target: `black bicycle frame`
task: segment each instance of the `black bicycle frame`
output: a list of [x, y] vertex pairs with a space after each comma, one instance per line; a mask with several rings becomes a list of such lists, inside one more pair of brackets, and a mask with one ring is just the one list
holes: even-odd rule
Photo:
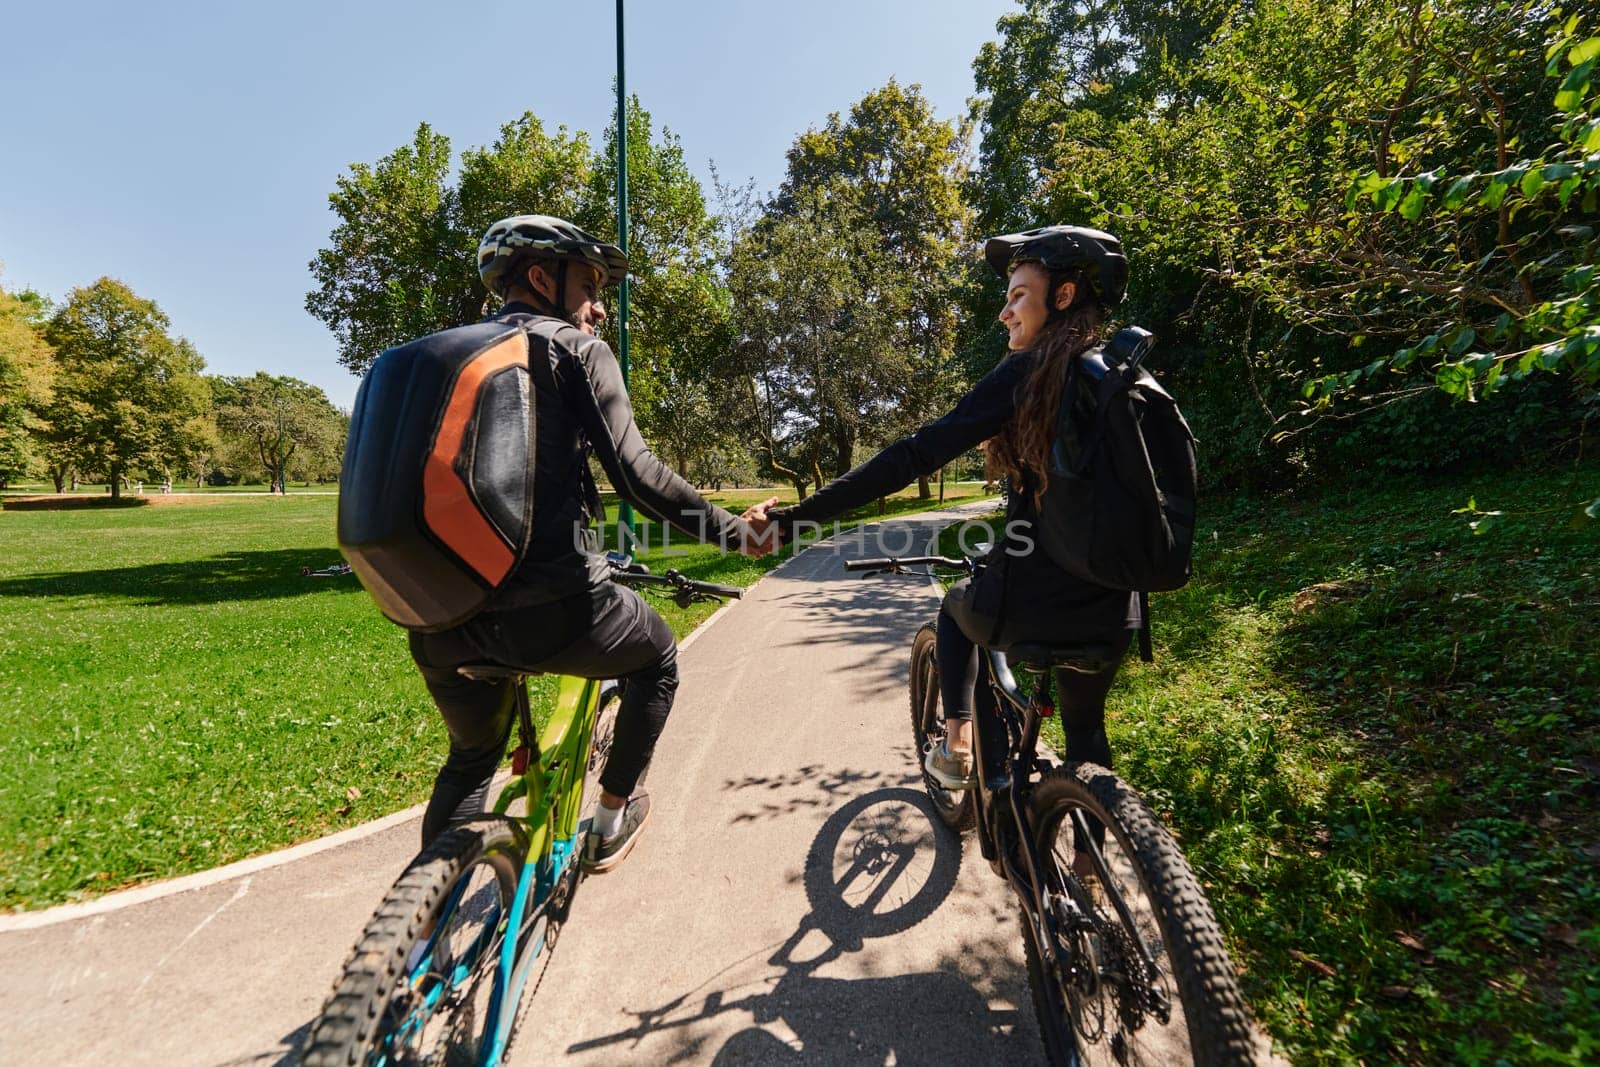
[[[1032, 773], [1048, 771], [1053, 765], [1041, 759], [1036, 748], [1046, 702], [1021, 695], [1004, 652], [983, 648], [985, 676], [975, 695], [973, 751], [980, 785], [976, 788], [977, 830], [982, 855], [992, 861], [998, 857], [1015, 892], [1028, 894], [1032, 913], [1044, 924], [1047, 937], [1040, 946], [1046, 954], [1053, 955], [1057, 917], [1046, 905], [1043, 869], [1031, 826], [1023, 810]], [[1075, 838], [1084, 845], [1107, 897], [1122, 922], [1131, 929], [1136, 923], [1120, 892], [1116, 890], [1101, 848], [1097, 845], [1081, 811], [1073, 811]], [[1093, 925], [1069, 894], [1066, 898], [1073, 913], [1086, 924]], [[1141, 940], [1134, 942], [1146, 965], [1153, 968], [1155, 963]], [[1018, 840], [1016, 850], [1008, 850], [1002, 836], [1007, 829]], [[992, 762], [984, 753], [990, 744], [1001, 756]], [[995, 818], [1002, 811], [1011, 818], [1008, 826], [1003, 826]], [[1020, 854], [1026, 869], [1019, 869], [1014, 859]], [[981, 694], [988, 693], [991, 703], [986, 707]]]
[[[1023, 808], [1032, 774], [1049, 769], [1037, 752], [1037, 740], [1042, 719], [1039, 703], [1020, 694], [1004, 653], [983, 648], [984, 677], [975, 695], [973, 753], [979, 779], [975, 792], [979, 844], [985, 859], [998, 860], [1017, 893], [1026, 893], [1031, 905], [1030, 910], [1045, 925], [1049, 936], [1042, 941], [1047, 953], [1056, 941], [1054, 934], [1055, 918], [1045, 901], [1046, 886], [1040, 857]], [[1000, 815], [1009, 816], [1009, 823], [1001, 823]], [[1006, 840], [1008, 831], [1015, 843]]]
[[[985, 648], [983, 654], [984, 676], [975, 692], [973, 753], [979, 780], [976, 787], [977, 833], [983, 857], [1002, 866], [1007, 879], [1045, 931], [1040, 950], [1053, 958], [1058, 920], [1046, 904], [1043, 868], [1024, 807], [1033, 773], [1048, 771], [1054, 764], [1039, 757], [1037, 741], [1043, 714], [1051, 714], [1047, 703], [1021, 695], [1004, 652]], [[855, 560], [845, 563], [848, 571], [912, 574], [930, 573], [905, 570], [909, 566], [947, 567], [976, 576], [983, 563], [974, 557], [925, 556]], [[1072, 815], [1076, 839], [1083, 843], [1107, 896], [1122, 921], [1131, 928], [1135, 924], [1130, 911], [1114, 885], [1109, 868], [1081, 812]], [[1076, 920], [1091, 928], [1094, 924], [1069, 893], [1065, 898]], [[1147, 965], [1155, 965], [1144, 945], [1137, 946]], [[1008, 847], [1007, 834], [1017, 839], [1015, 848]], [[1048, 687], [1048, 671], [1044, 671], [1041, 678]]]

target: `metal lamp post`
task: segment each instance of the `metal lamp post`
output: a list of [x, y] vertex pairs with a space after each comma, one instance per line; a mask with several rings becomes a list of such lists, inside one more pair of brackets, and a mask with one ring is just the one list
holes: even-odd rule
[[[628, 252], [627, 134], [628, 130], [625, 81], [624, 0], [616, 0], [617, 75], [616, 79], [617, 105], [617, 228], [619, 246], [625, 257]], [[629, 279], [626, 271], [619, 287], [618, 314], [619, 358], [625, 389], [628, 385], [630, 368], [629, 345]], [[619, 548], [622, 538], [620, 530], [627, 529], [630, 543], [634, 532], [633, 509], [625, 499], [619, 504]]]

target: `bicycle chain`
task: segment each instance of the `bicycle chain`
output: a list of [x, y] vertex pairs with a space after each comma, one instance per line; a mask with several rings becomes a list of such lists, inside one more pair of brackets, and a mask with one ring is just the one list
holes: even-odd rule
[[1127, 1007], [1133, 1010], [1127, 1014], [1130, 1027], [1135, 1029], [1142, 1024], [1144, 1015], [1159, 1017], [1163, 998], [1157, 990], [1158, 975], [1146, 959], [1132, 933], [1120, 920], [1113, 916], [1101, 926], [1102, 935], [1120, 972], [1121, 980], [1114, 983], [1118, 989], [1119, 1008]]

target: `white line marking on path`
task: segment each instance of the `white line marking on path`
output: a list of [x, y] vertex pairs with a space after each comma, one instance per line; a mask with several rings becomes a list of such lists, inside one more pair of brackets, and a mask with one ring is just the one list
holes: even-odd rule
[[245, 896], [251, 883], [251, 877], [245, 877], [233, 896], [223, 903], [197, 925], [162, 957], [139, 983], [135, 994], [141, 992], [166, 962], [170, 959], [207, 926], [233, 904]]

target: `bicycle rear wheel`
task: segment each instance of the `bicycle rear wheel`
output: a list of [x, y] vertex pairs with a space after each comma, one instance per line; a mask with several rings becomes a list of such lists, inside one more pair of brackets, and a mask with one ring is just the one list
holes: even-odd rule
[[600, 697], [586, 761], [580, 811], [580, 822], [591, 818], [598, 803], [601, 791], [599, 780], [613, 749], [616, 720], [625, 683], [618, 682], [603, 689]]
[[934, 624], [926, 624], [916, 634], [912, 647], [909, 690], [915, 757], [928, 794], [939, 818], [945, 825], [960, 833], [975, 825], [975, 802], [971, 790], [947, 790], [925, 770], [926, 757], [933, 747], [943, 742], [946, 733], [936, 656], [937, 632]]
[[351, 1067], [355, 1065], [474, 1064], [485, 1039], [489, 1002], [522, 860], [509, 824], [501, 819], [482, 819], [446, 832], [414, 859], [388, 893], [356, 945], [311, 1032], [303, 1063], [310, 1067]]
[[[1252, 1026], [1211, 908], [1175, 841], [1139, 796], [1108, 769], [1080, 762], [1044, 774], [1029, 799], [1029, 814], [1057, 932], [1057, 943], [1042, 945], [1042, 927], [1026, 920], [1024, 937], [1034, 1002], [1047, 1052], [1054, 1063], [1236, 1065], [1257, 1062]], [[1083, 836], [1098, 837], [1103, 826], [1105, 840], [1099, 845], [1114, 892], [1127, 906], [1126, 922], [1097, 876], [1074, 875], [1074, 856]]]

